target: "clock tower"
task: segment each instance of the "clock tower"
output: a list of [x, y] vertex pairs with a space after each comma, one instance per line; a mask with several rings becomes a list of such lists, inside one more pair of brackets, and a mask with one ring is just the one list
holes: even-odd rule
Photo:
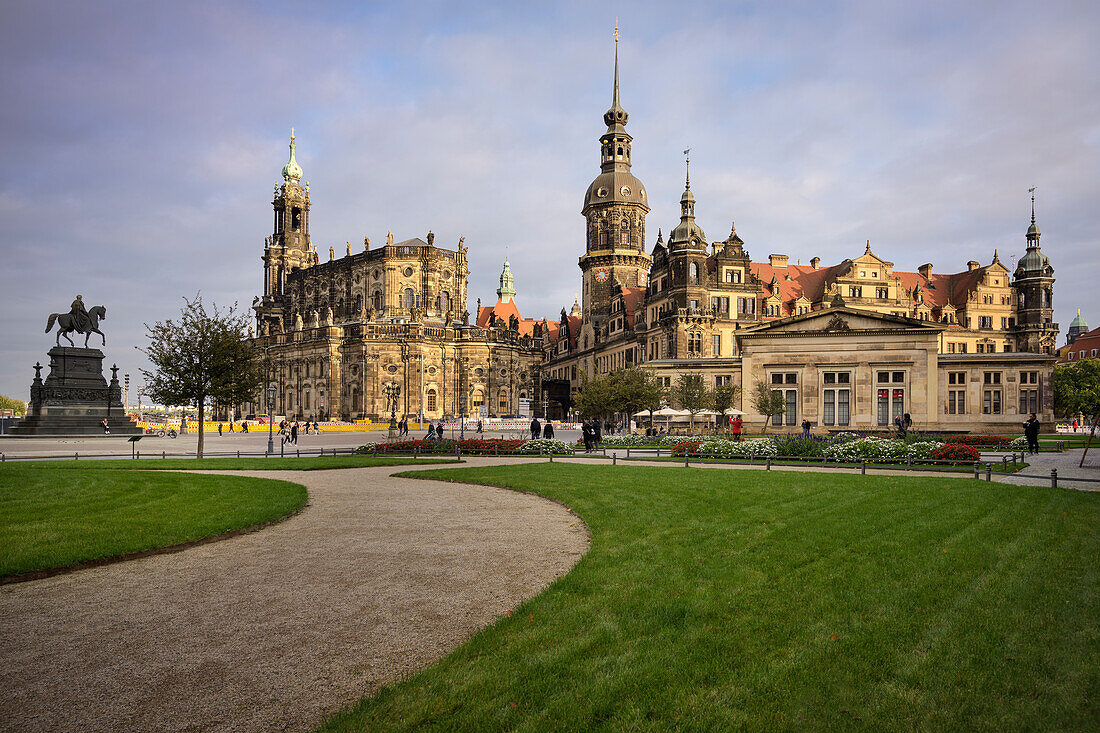
[[585, 195], [582, 213], [586, 220], [586, 250], [579, 260], [579, 266], [582, 271], [582, 310], [586, 319], [602, 321], [617, 284], [627, 287], [645, 287], [652, 259], [645, 251], [645, 218], [649, 211], [644, 185], [631, 173], [631, 136], [624, 130], [629, 117], [619, 100], [618, 49], [618, 31], [616, 27], [613, 104], [603, 116], [607, 130], [601, 137], [601, 172], [590, 185]]

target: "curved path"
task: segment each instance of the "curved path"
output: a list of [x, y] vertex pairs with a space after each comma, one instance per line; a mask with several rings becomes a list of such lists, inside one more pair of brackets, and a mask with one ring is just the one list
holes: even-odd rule
[[585, 525], [564, 507], [541, 498], [488, 487], [393, 478], [394, 467], [302, 472], [265, 472], [249, 474], [298, 482], [309, 488], [310, 504], [300, 515], [266, 530], [186, 550], [5, 587], [0, 592], [0, 729], [25, 731], [302, 730], [388, 681], [424, 667], [570, 569], [588, 548]]

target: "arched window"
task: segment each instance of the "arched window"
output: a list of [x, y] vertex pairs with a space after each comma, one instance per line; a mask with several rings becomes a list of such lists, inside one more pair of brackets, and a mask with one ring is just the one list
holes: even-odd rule
[[377, 289], [372, 294], [373, 309], [378, 310], [382, 310], [383, 303], [382, 302], [382, 294], [381, 290]]
[[436, 411], [437, 407], [437, 392], [433, 389], [429, 389], [426, 394], [426, 407], [427, 411], [432, 412]]
[[508, 394], [506, 388], [501, 388], [499, 392], [499, 397], [498, 402], [500, 411], [503, 412], [507, 411], [508, 407]]
[[623, 147], [620, 145], [617, 150], [617, 154], [619, 157], [623, 156]]
[[444, 314], [452, 310], [451, 302], [451, 297], [448, 291], [444, 291], [441, 295], [441, 310]]
[[404, 291], [402, 301], [402, 308], [411, 309], [415, 307], [415, 294], [412, 288], [406, 288]]
[[694, 283], [698, 282], [699, 272], [698, 263], [693, 262], [689, 264], [689, 282]]

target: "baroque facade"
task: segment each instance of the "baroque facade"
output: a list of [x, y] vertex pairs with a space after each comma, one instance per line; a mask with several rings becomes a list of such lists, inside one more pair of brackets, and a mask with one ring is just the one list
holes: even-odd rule
[[743, 397], [758, 380], [783, 393], [789, 409], [775, 424], [795, 425], [806, 419], [825, 428], [873, 429], [890, 425], [895, 415], [909, 413], [922, 428], [1016, 428], [1030, 410], [1052, 419], [1049, 379], [1059, 325], [1053, 322], [1053, 267], [1040, 249], [1033, 199], [1025, 250], [1014, 269], [1003, 264], [995, 248], [989, 264], [971, 260], [963, 272], [940, 274], [928, 262], [912, 272], [898, 270], [867, 243], [861, 255], [827, 266], [816, 257], [792, 265], [787, 254], [771, 254], [766, 261], [754, 261], [734, 226], [723, 241], [710, 241], [696, 219], [696, 200], [687, 171], [679, 221], [665, 239], [660, 231], [650, 252], [645, 246], [645, 218], [650, 211], [643, 183], [631, 171], [632, 138], [626, 131], [628, 115], [620, 104], [618, 50], [616, 44], [613, 103], [604, 116], [606, 131], [600, 138], [600, 172], [585, 193], [581, 212], [586, 224], [586, 243], [578, 264], [582, 273], [582, 301], [545, 329], [543, 377], [552, 415], [564, 415], [572, 394], [589, 378], [631, 365], [646, 364], [669, 385], [683, 372], [703, 373], [711, 385], [739, 385]]
[[[340, 258], [331, 246], [327, 262], [321, 262], [309, 235], [310, 191], [295, 156], [296, 143], [291, 135], [289, 160], [282, 170], [283, 183], [273, 192], [274, 227], [263, 248], [264, 292], [253, 301], [257, 332], [253, 342], [269, 359], [270, 386], [274, 387], [273, 413], [299, 419], [387, 419], [392, 415], [439, 419], [444, 417], [517, 414], [522, 400], [538, 401], [539, 367], [542, 356], [542, 324], [522, 317], [515, 305], [513, 277], [506, 261], [496, 306], [480, 309], [473, 324], [467, 309], [468, 250], [462, 237], [453, 250], [436, 246], [434, 234], [395, 243], [390, 232], [383, 246], [372, 248], [368, 237], [356, 253], [348, 241]], [[268, 413], [263, 394], [249, 404], [237, 406], [240, 415], [259, 415]]]

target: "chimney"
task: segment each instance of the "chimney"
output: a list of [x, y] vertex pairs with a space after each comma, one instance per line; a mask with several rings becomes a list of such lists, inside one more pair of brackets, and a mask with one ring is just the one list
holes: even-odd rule
[[926, 263], [918, 267], [918, 273], [926, 279], [930, 279], [931, 274], [933, 267], [932, 263]]
[[980, 263], [976, 261], [972, 260], [967, 263], [968, 272], [972, 272], [980, 267]]
[[814, 270], [819, 269], [820, 258], [816, 256], [810, 259], [810, 264]]
[[769, 254], [769, 264], [773, 267], [788, 267], [788, 255], [773, 254]]

